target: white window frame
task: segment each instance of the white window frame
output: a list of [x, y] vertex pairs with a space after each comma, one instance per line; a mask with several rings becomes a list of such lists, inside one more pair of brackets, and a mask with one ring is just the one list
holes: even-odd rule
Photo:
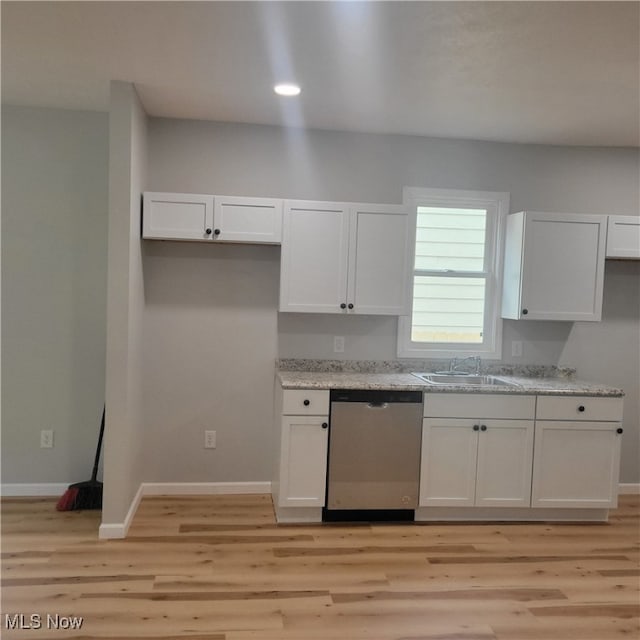
[[478, 344], [460, 343], [433, 343], [415, 342], [411, 340], [411, 330], [413, 307], [413, 282], [415, 274], [415, 242], [412, 248], [413, 255], [409, 286], [411, 308], [408, 315], [399, 317], [398, 323], [397, 352], [398, 357], [409, 358], [444, 358], [478, 356], [489, 359], [500, 359], [502, 355], [502, 336], [501, 299], [502, 288], [505, 221], [509, 211], [510, 194], [506, 192], [403, 187], [403, 203], [417, 210], [418, 206], [437, 207], [483, 208], [487, 210], [485, 248], [485, 267], [486, 279], [483, 342]]

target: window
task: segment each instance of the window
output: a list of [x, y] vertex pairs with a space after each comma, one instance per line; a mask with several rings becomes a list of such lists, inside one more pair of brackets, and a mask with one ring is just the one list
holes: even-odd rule
[[502, 273], [501, 249], [504, 220], [509, 208], [509, 193], [413, 188], [404, 188], [404, 202], [416, 208], [415, 255], [412, 288], [412, 307], [410, 316], [400, 318], [398, 333], [398, 355], [402, 357], [444, 357], [477, 355], [488, 358], [501, 358], [502, 322], [500, 316], [500, 285]]

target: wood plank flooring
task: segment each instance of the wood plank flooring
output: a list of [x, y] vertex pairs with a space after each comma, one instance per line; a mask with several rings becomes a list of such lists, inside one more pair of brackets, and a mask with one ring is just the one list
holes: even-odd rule
[[[150, 497], [143, 499], [126, 540], [98, 541], [99, 512], [55, 512], [53, 499], [2, 499], [2, 604], [1, 637], [49, 640], [108, 638], [114, 640], [382, 640], [606, 640], [618, 638], [640, 639], [640, 496], [622, 496], [608, 524], [440, 524], [276, 525], [269, 496]], [[32, 613], [40, 616], [41, 628], [20, 628], [15, 614], [24, 614], [23, 627], [31, 622]], [[80, 628], [72, 628], [73, 617], [83, 619]]]

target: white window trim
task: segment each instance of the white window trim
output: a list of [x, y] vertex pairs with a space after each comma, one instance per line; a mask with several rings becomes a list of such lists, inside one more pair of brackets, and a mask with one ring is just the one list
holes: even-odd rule
[[488, 265], [494, 276], [487, 278], [486, 299], [486, 308], [490, 311], [485, 316], [485, 330], [482, 335], [488, 334], [488, 341], [480, 345], [435, 343], [428, 344], [411, 341], [411, 322], [413, 302], [414, 255], [411, 259], [410, 288], [411, 309], [408, 316], [400, 316], [398, 322], [397, 355], [403, 358], [444, 358], [478, 356], [489, 359], [502, 359], [502, 332], [503, 324], [501, 312], [505, 219], [509, 212], [510, 196], [509, 192], [502, 192], [412, 187], [403, 187], [403, 203], [414, 208], [421, 206], [456, 206], [474, 208], [486, 208], [495, 210], [495, 215], [487, 217], [487, 245], [491, 250]]

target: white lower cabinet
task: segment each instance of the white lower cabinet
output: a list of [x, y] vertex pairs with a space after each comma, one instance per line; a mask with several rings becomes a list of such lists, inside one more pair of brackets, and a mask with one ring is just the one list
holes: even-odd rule
[[[514, 519], [527, 520], [567, 519], [605, 521], [608, 509], [616, 506], [622, 430], [621, 426], [623, 401], [620, 397], [541, 396], [493, 393], [428, 393], [424, 397], [418, 520], [459, 519]], [[278, 522], [320, 522], [326, 496], [328, 434], [330, 391], [322, 389], [302, 390], [283, 390], [278, 386], [276, 392], [276, 463], [273, 480], [273, 494]]]
[[280, 436], [277, 503], [277, 507], [323, 507], [325, 503], [328, 437], [329, 405], [329, 390], [283, 390], [281, 394]]
[[478, 447], [478, 459], [476, 477], [476, 506], [497, 507], [526, 507], [530, 505], [532, 460], [534, 432], [534, 423], [530, 420], [487, 420], [481, 426], [487, 426], [486, 431], [480, 431]]
[[533, 420], [443, 419], [425, 418], [423, 422], [423, 436], [419, 506], [446, 506], [526, 507], [530, 506], [531, 476], [534, 424]]
[[423, 422], [421, 468], [419, 499], [419, 506], [473, 506], [475, 502], [475, 491], [477, 456], [478, 432], [472, 430], [468, 420], [425, 418]]
[[[556, 398], [538, 397], [538, 415], [547, 418], [536, 422], [532, 493], [532, 506], [556, 508], [610, 508], [617, 506], [618, 483], [621, 442], [623, 432], [620, 421], [622, 416], [622, 398]], [[555, 415], [557, 419], [548, 419]]]
[[474, 506], [495, 507], [530, 507], [535, 401], [534, 396], [451, 394], [433, 394], [425, 393], [419, 505], [426, 507], [470, 507]]
[[279, 502], [280, 506], [299, 507], [323, 507], [325, 502], [328, 434], [327, 426], [329, 417], [305, 416], [282, 416], [282, 438], [280, 492]]

